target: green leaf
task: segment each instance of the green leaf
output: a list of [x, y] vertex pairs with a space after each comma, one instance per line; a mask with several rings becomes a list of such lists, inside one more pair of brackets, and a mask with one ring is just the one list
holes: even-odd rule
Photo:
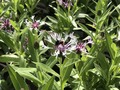
[[98, 58], [98, 62], [99, 62], [101, 67], [104, 71], [108, 70], [107, 71], [109, 70], [109, 65], [108, 61], [107, 61], [105, 56], [103, 56], [105, 55], [99, 52], [97, 58]]
[[[107, 48], [112, 59], [116, 58], [115, 57], [115, 52], [112, 48], [111, 46], [113, 43], [113, 42], [109, 34], [106, 32], [105, 34], [106, 38], [106, 42]], [[115, 45], [114, 46], [115, 48]]]
[[49, 81], [53, 78], [54, 78], [54, 81], [53, 85], [52, 90], [59, 90], [60, 88], [59, 83], [58, 85], [58, 81], [55, 80], [55, 77], [43, 72], [45, 83], [44, 83], [42, 87], [41, 85], [42, 89], [48, 82]]
[[76, 20], [71, 17], [73, 16], [69, 16], [70, 21], [73, 25], [73, 26], [77, 28], [77, 23], [74, 21]]
[[100, 73], [102, 78], [103, 78], [107, 81], [108, 81], [108, 77], [107, 74], [104, 69], [102, 69], [99, 65], [95, 63], [95, 65], [94, 63], [95, 67], [99, 73]]
[[7, 35], [1, 31], [0, 32], [0, 37], [4, 42], [7, 46], [14, 50], [16, 50], [13, 40], [11, 40], [11, 38]]
[[42, 50], [39, 55], [41, 55], [45, 53], [49, 48], [46, 48], [42, 49]]
[[18, 74], [27, 79], [31, 81], [32, 81], [37, 84], [41, 84], [42, 82], [36, 77], [32, 74], [27, 72], [17, 71], [15, 71], [19, 73]]
[[15, 10], [15, 12], [17, 12], [18, 2], [20, 0], [14, 0]]
[[120, 79], [120, 76], [114, 76], [114, 78]]
[[10, 66], [8, 66], [8, 69], [7, 67], [9, 75], [14, 87], [15, 87], [15, 90], [21, 90], [22, 89], [29, 90], [28, 86], [22, 77], [17, 74], [14, 69]]
[[117, 55], [118, 49], [115, 43], [112, 43], [111, 45], [111, 49], [112, 48], [114, 52], [114, 56], [116, 57]]
[[28, 28], [21, 29], [21, 32], [18, 34], [21, 35], [25, 34], [28, 30]]
[[36, 58], [36, 56], [34, 48], [34, 37], [31, 31], [29, 29], [28, 32], [28, 46], [29, 50], [32, 60], [36, 60], [34, 61], [38, 60]]
[[94, 10], [89, 7], [88, 7], [91, 12], [96, 15], [96, 11]]
[[80, 56], [74, 53], [72, 53], [68, 55], [67, 56], [64, 61], [63, 64], [63, 66], [64, 68], [75, 64], [76, 63], [80, 61], [79, 57]]
[[[80, 23], [78, 24], [80, 26], [80, 28], [78, 28], [78, 30], [80, 29], [85, 32], [85, 33], [88, 34], [89, 36], [93, 37], [92, 32], [86, 26]], [[76, 29], [77, 29], [77, 28]]]
[[82, 67], [84, 63], [83, 61], [80, 61], [75, 63], [76, 70], [80, 73]]
[[19, 82], [17, 80], [16, 74], [14, 70], [9, 66], [8, 68], [8, 72], [9, 74], [14, 87], [15, 87], [15, 90], [20, 90], [21, 89], [19, 85]]
[[47, 60], [46, 65], [49, 66], [51, 68], [56, 64], [58, 60], [57, 59], [55, 56], [52, 56]]
[[115, 87], [111, 87], [113, 88], [110, 88], [110, 90], [119, 90], [119, 89]]
[[32, 0], [28, 0], [28, 3], [31, 7], [33, 3]]
[[0, 62], [19, 62], [20, 58], [17, 56], [13, 54], [8, 54], [10, 55], [1, 55], [0, 58]]
[[21, 27], [24, 21], [24, 20], [27, 16], [27, 12], [26, 12], [22, 14], [19, 19], [18, 25]]
[[120, 56], [117, 56], [115, 59], [115, 60], [114, 64], [117, 65], [120, 63]]
[[15, 71], [19, 71], [26, 72], [33, 73], [37, 71], [37, 69], [35, 68], [27, 67], [29, 68], [24, 68], [20, 67], [22, 68], [19, 67], [19, 68], [15, 66], [12, 66]]
[[0, 17], [3, 16], [4, 12], [5, 14], [9, 8], [11, 4], [12, 3], [10, 3], [6, 5], [2, 11], [2, 14], [1, 12]]
[[63, 87], [64, 86], [66, 82], [69, 78], [74, 65], [70, 65], [70, 66], [64, 68], [63, 66], [61, 73], [62, 83]]
[[46, 17], [53, 23], [57, 24], [58, 23], [56, 19], [54, 17], [48, 16]]
[[[16, 67], [15, 68], [13, 67], [15, 69], [15, 73], [16, 72], [21, 76], [31, 81], [32, 81], [37, 84], [41, 84], [41, 81], [36, 77], [32, 74], [30, 73], [33, 72], [35, 69], [32, 68], [32, 71], [30, 71], [31, 67], [30, 69], [28, 68], [24, 69], [26, 68], [20, 68], [20, 69]], [[16, 70], [16, 68], [17, 68], [17, 69]], [[28, 69], [29, 69], [29, 70], [28, 71]]]
[[89, 15], [83, 13], [79, 13], [78, 18], [84, 18]]
[[15, 21], [11, 20], [10, 21], [11, 24], [15, 30], [20, 31], [20, 29], [18, 25], [17, 25]]
[[102, 15], [101, 17], [96, 17], [98, 18], [96, 27], [98, 27], [98, 29], [101, 29], [103, 25], [107, 20], [107, 17], [112, 13], [110, 11], [112, 10], [113, 6], [112, 4]]
[[59, 74], [57, 73], [48, 66], [46, 64], [33, 62], [34, 63], [38, 65], [39, 67], [40, 68], [46, 72], [50, 73], [58, 77], [59, 77]]
[[50, 78], [47, 82], [42, 88], [42, 90], [52, 90], [52, 88], [54, 84], [54, 76]]
[[87, 19], [94, 24], [95, 24], [94, 18], [93, 20], [90, 16], [86, 16]]
[[75, 61], [79, 60], [78, 57], [78, 55], [74, 53], [72, 53], [68, 55], [67, 56], [64, 60], [63, 64], [60, 65], [60, 76], [62, 80], [62, 86], [65, 87], [65, 85], [70, 76], [71, 72], [73, 68], [74, 64]]
[[80, 75], [82, 75], [83, 77], [84, 72], [85, 74], [87, 70], [88, 71], [93, 63], [95, 59], [94, 58], [92, 59], [88, 59], [83, 65], [80, 71]]
[[19, 8], [18, 9], [21, 14], [24, 12], [24, 5], [20, 4], [19, 3]]

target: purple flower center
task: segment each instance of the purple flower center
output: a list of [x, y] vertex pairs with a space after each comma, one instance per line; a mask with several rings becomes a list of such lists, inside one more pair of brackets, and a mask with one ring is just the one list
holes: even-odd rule
[[66, 48], [65, 49], [64, 45], [60, 44], [57, 46], [57, 50], [61, 51], [59, 52], [64, 52]]
[[39, 26], [39, 22], [36, 22], [36, 21], [32, 23], [32, 28], [38, 28]]
[[57, 41], [55, 45], [56, 45], [56, 50], [60, 51], [62, 53], [66, 51], [64, 50], [67, 50], [69, 46], [69, 45], [63, 43], [65, 42], [61, 41]]

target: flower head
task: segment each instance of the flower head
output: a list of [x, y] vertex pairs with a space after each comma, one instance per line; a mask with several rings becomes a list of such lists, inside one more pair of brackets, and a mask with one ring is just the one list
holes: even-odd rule
[[8, 28], [10, 25], [9, 19], [6, 19], [3, 23], [3, 28]]
[[81, 42], [76, 45], [76, 49], [77, 53], [86, 53], [86, 43]]
[[12, 25], [10, 24], [10, 20], [2, 17], [1, 19], [0, 17], [0, 29], [2, 29], [8, 32], [11, 32], [13, 29]]
[[63, 4], [63, 0], [57, 0], [60, 6], [61, 5]]
[[81, 42], [76, 45], [76, 49], [77, 53], [87, 53], [87, 51], [86, 47], [89, 43], [90, 45], [93, 44], [93, 41], [91, 37], [89, 36], [88, 36], [84, 39], [82, 40], [85, 42]]
[[28, 26], [30, 30], [38, 30], [41, 25], [45, 24], [45, 22], [41, 22], [40, 24], [40, 20], [35, 20], [35, 17], [33, 15], [31, 18], [31, 21], [30, 21], [26, 19], [25, 22], [27, 26]]
[[69, 34], [69, 35], [64, 33], [60, 34], [55, 33], [53, 32], [48, 33], [51, 35], [49, 36], [48, 37], [48, 41], [53, 44], [55, 48], [54, 47], [55, 50], [54, 55], [59, 56], [57, 55], [62, 54], [64, 56], [67, 54], [71, 53], [74, 49], [75, 51], [75, 47], [77, 43], [77, 37], [72, 34], [74, 33]]
[[72, 6], [72, 2], [67, 0], [57, 0], [60, 6], [61, 5], [63, 5], [66, 9], [69, 5]]

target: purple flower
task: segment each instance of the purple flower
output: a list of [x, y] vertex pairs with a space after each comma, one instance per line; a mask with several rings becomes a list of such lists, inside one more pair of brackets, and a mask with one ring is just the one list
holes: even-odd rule
[[65, 45], [61, 44], [60, 44], [56, 46], [56, 50], [59, 50], [60, 52], [64, 52], [66, 48], [65, 49]]
[[14, 29], [10, 23], [10, 20], [9, 19], [5, 19], [3, 16], [1, 19], [0, 17], [0, 29], [6, 30], [5, 31], [10, 33], [10, 31], [11, 33]]
[[63, 3], [63, 0], [57, 0], [60, 5], [64, 4]]
[[33, 17], [32, 15], [31, 20], [30, 22], [27, 18], [25, 21], [27, 28], [28, 26], [30, 30], [38, 30], [40, 26], [44, 25], [45, 24], [46, 24], [44, 20], [43, 21], [37, 20], [36, 21], [34, 15]]
[[86, 43], [81, 42], [76, 45], [76, 49], [77, 53], [86, 53]]
[[89, 36], [88, 36], [84, 39], [83, 40], [88, 42], [85, 44], [94, 44], [92, 38]]
[[2, 19], [0, 19], [1, 25], [1, 29], [7, 29], [11, 28], [11, 25], [9, 19], [0, 18]]
[[67, 49], [70, 49], [71, 45], [67, 43], [66, 45], [63, 41], [57, 41], [55, 45], [56, 53], [57, 55], [61, 53], [64, 55], [68, 52], [65, 52], [69, 50]]
[[39, 27], [39, 22], [34, 21], [32, 24], [32, 28], [34, 29]]
[[63, 2], [64, 7], [67, 8], [69, 4], [68, 1], [67, 2]]
[[10, 25], [9, 19], [7, 19], [3, 22], [2, 27], [4, 28], [8, 28]]
[[74, 33], [69, 34], [65, 34], [65, 33], [60, 34], [52, 32], [49, 32], [50, 36], [47, 36], [49, 42], [55, 46], [52, 46], [56, 48], [54, 48], [55, 50], [54, 55], [57, 56], [60, 54], [62, 54], [64, 56], [71, 53], [74, 49], [75, 51], [75, 47], [77, 43], [77, 37], [72, 34]]
[[32, 21], [28, 21], [26, 18], [25, 22], [27, 26], [28, 26], [30, 30], [34, 30], [32, 29], [37, 30], [38, 30], [38, 29], [40, 25], [39, 21], [40, 23], [40, 20], [36, 20], [35, 21], [34, 16], [31, 17]]
[[57, 0], [60, 6], [61, 5], [63, 5], [66, 9], [69, 5], [72, 6], [72, 2], [67, 0]]
[[76, 49], [77, 53], [87, 53], [86, 45], [87, 46], [89, 44], [93, 44], [92, 38], [89, 36], [87, 36], [84, 40], [83, 38], [84, 42], [81, 42], [76, 45]]

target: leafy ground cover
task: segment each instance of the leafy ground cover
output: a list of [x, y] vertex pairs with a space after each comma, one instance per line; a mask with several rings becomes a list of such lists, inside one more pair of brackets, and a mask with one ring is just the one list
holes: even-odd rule
[[1, 0], [0, 3], [0, 90], [119, 90], [120, 88], [120, 0]]

